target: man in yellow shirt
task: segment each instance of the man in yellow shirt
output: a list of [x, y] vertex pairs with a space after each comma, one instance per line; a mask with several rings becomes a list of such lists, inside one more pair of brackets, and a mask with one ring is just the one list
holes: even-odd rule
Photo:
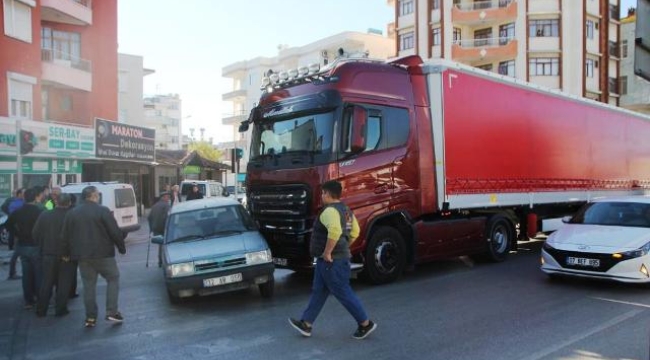
[[350, 254], [349, 247], [359, 235], [359, 226], [356, 218], [350, 209], [340, 201], [343, 186], [337, 181], [329, 181], [322, 184], [322, 201], [325, 206], [319, 215], [314, 225], [310, 243], [310, 252], [313, 257], [317, 258], [314, 275], [312, 292], [309, 303], [300, 320], [289, 318], [290, 325], [304, 336], [311, 337], [312, 326], [331, 292], [355, 319], [358, 325], [357, 331], [352, 336], [356, 339], [363, 339], [376, 329], [377, 325], [369, 319], [359, 299], [353, 291], [349, 283], [350, 273]]

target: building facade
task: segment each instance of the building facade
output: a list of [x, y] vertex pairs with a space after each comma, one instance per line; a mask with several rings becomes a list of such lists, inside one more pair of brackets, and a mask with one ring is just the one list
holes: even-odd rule
[[424, 59], [437, 58], [446, 58], [554, 89], [616, 105], [620, 102], [619, 76], [620, 72], [620, 31], [619, 0], [388, 0], [388, 5], [395, 8], [395, 22], [388, 27], [395, 30], [395, 50], [398, 56], [419, 55]]
[[178, 94], [171, 94], [167, 95], [158, 95], [144, 98], [144, 116], [143, 120], [139, 125], [156, 129], [156, 149], [173, 150], [178, 150], [182, 149], [182, 142], [183, 138], [181, 130], [182, 123], [181, 108], [182, 102]]
[[[222, 95], [222, 100], [231, 104], [231, 111], [222, 115], [222, 124], [232, 126], [233, 141], [227, 145], [244, 149], [244, 155], [240, 162], [240, 172], [245, 173], [249, 151], [251, 129], [246, 133], [238, 133], [238, 125], [249, 116], [250, 111], [257, 103], [261, 95], [260, 85], [265, 73], [270, 70], [277, 72], [293, 69], [315, 63], [325, 66], [335, 60], [341, 48], [347, 55], [366, 55], [371, 58], [386, 59], [395, 55], [393, 41], [374, 29], [367, 33], [353, 32], [345, 32], [298, 47], [278, 46], [278, 55], [274, 57], [260, 57], [231, 64], [222, 69], [222, 76], [231, 79], [233, 85], [232, 90]], [[233, 185], [236, 178], [241, 183], [245, 177], [241, 175], [230, 174], [227, 183]]]
[[621, 95], [620, 106], [636, 111], [650, 114], [650, 82], [634, 74], [634, 66], [636, 17], [633, 10], [627, 17], [621, 20], [621, 75], [620, 79], [621, 89]]
[[[0, 141], [0, 172], [3, 176], [2, 183], [10, 183], [13, 188], [16, 184], [17, 157], [22, 156], [21, 166], [24, 186], [68, 183], [81, 180], [82, 163], [95, 155], [93, 126], [95, 117], [117, 120], [117, 0], [1, 0], [0, 15], [0, 110], [0, 132], [4, 141]], [[29, 148], [18, 150], [15, 135], [26, 135]]]
[[134, 125], [141, 125], [144, 120], [143, 81], [144, 76], [152, 74], [156, 71], [144, 67], [142, 56], [119, 53], [118, 56], [118, 122]]

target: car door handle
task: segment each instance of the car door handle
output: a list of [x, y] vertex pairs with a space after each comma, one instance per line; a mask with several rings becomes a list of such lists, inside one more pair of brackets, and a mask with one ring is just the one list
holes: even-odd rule
[[382, 184], [375, 187], [374, 192], [376, 194], [386, 193], [388, 190], [388, 185], [386, 184]]

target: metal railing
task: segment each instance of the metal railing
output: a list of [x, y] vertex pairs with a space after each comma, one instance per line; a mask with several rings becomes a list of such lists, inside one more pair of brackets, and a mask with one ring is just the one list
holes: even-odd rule
[[92, 0], [71, 0], [78, 4], [88, 8], [91, 8], [92, 6]]
[[91, 61], [79, 58], [71, 54], [51, 49], [41, 49], [41, 55], [42, 61], [55, 63], [63, 65], [69, 65], [69, 67], [87, 72], [92, 72], [92, 65]]
[[610, 9], [610, 20], [616, 20], [616, 21], [620, 20], [620, 13], [619, 6], [613, 5], [610, 4], [609, 11]]
[[608, 81], [608, 85], [609, 93], [615, 94], [619, 94], [619, 83], [617, 78], [609, 78]]
[[609, 55], [612, 56], [616, 57], [620, 57], [620, 48], [619, 43], [613, 41], [609, 41]]
[[507, 7], [511, 3], [516, 0], [481, 0], [467, 3], [462, 3], [454, 4], [458, 9], [464, 11], [472, 11], [490, 9]]
[[464, 48], [490, 47], [504, 46], [511, 42], [511, 41], [515, 39], [514, 37], [499, 37], [495, 38], [477, 39], [461, 40], [457, 40], [452, 43], [457, 44]]

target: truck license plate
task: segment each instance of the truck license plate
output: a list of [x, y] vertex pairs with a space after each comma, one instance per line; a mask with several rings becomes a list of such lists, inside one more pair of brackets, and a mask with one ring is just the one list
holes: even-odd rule
[[274, 256], [273, 261], [273, 263], [276, 265], [283, 266], [287, 266], [288, 262], [289, 261], [285, 258], [275, 258]]
[[204, 287], [212, 287], [242, 281], [242, 274], [240, 273], [235, 273], [237, 274], [233, 274], [225, 276], [213, 278], [205, 279], [203, 281]]
[[575, 265], [588, 267], [592, 267], [596, 268], [600, 266], [600, 260], [598, 259], [581, 258], [571, 257], [567, 257], [567, 265]]

